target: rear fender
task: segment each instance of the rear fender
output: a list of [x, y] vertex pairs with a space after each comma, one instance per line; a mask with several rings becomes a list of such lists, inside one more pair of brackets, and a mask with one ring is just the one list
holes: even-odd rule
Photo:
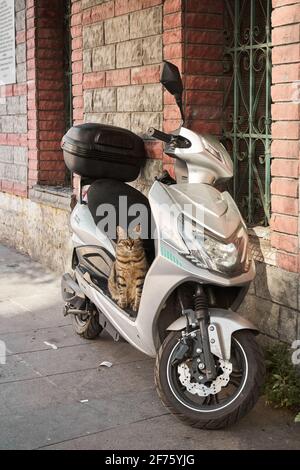
[[[210, 319], [210, 326], [214, 326], [211, 332], [209, 328], [209, 336], [211, 343], [211, 349], [212, 353], [224, 360], [229, 360], [231, 355], [231, 338], [233, 333], [240, 330], [251, 330], [258, 333], [258, 329], [250, 322], [231, 310], [229, 310], [214, 308], [216, 309], [209, 309]], [[189, 314], [177, 318], [167, 329], [167, 331], [180, 331], [185, 329], [192, 320], [193, 319], [189, 319]]]

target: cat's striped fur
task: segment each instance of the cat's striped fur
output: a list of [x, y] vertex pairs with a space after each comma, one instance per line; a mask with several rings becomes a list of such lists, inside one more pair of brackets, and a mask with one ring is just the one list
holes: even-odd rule
[[[116, 259], [111, 270], [108, 282], [109, 291], [111, 296], [123, 310], [129, 306], [134, 312], [138, 312], [143, 286], [148, 267], [146, 256], [142, 240], [139, 238], [134, 239], [127, 236], [126, 232], [121, 227], [117, 227], [117, 232]], [[139, 235], [140, 225], [133, 230]]]

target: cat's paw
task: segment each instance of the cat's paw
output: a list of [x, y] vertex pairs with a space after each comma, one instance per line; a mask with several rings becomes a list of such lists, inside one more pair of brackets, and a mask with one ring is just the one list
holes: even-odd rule
[[132, 307], [132, 309], [136, 314], [138, 312], [139, 308], [139, 303], [134, 303]]

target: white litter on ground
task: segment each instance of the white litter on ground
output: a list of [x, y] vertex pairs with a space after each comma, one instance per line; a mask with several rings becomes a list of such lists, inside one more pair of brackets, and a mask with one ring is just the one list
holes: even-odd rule
[[88, 403], [89, 400], [87, 399], [83, 400], [80, 400], [80, 403]]
[[44, 344], [50, 347], [55, 350], [59, 349], [58, 348], [55, 344], [50, 343], [46, 341], [44, 341]]
[[99, 366], [100, 367], [105, 367], [109, 368], [112, 367], [113, 364], [111, 362], [107, 361], [103, 361]]

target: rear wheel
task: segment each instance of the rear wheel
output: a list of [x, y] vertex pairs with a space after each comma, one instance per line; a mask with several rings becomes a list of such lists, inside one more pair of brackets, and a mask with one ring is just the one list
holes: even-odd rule
[[181, 333], [175, 332], [170, 333], [162, 345], [157, 356], [155, 371], [155, 380], [159, 396], [167, 408], [181, 420], [192, 426], [205, 429], [217, 429], [226, 427], [235, 423], [253, 407], [259, 397], [261, 387], [263, 383], [265, 370], [263, 355], [252, 332], [245, 330], [234, 333], [232, 338], [231, 357], [229, 361], [221, 360], [215, 357], [218, 373], [218, 377], [212, 382], [204, 385], [195, 381], [190, 373], [192, 358], [187, 357], [179, 364], [171, 365], [180, 344]]
[[98, 312], [93, 312], [93, 314], [86, 313], [82, 312], [84, 313], [80, 315], [72, 315], [72, 323], [76, 333], [86, 339], [95, 339], [101, 332], [103, 328], [101, 326], [99, 322], [99, 316]]

